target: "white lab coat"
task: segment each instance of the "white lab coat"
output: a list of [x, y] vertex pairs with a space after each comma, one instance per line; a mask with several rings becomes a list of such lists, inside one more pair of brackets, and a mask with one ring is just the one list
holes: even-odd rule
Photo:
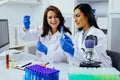
[[[45, 37], [41, 37], [42, 29], [38, 30], [36, 29], [32, 30], [34, 29], [31, 29], [26, 32], [21, 33], [20, 35], [23, 40], [30, 41], [38, 41], [38, 40], [40, 36], [40, 41], [48, 48], [48, 52], [46, 56], [44, 53], [37, 51], [37, 55], [39, 55], [41, 59], [41, 61], [48, 61], [51, 62], [49, 61], [54, 62], [66, 62], [67, 60], [67, 53], [63, 51], [60, 45], [60, 40], [61, 34], [58, 30], [53, 36], [49, 30], [49, 32], [47, 36]], [[68, 33], [64, 33], [69, 36], [71, 35]]]
[[82, 43], [82, 35], [83, 31], [79, 31], [76, 35], [74, 39], [74, 41], [75, 47], [74, 45], [75, 49], [75, 53], [73, 58], [69, 57], [69, 62], [70, 64], [74, 64], [74, 65], [86, 60], [85, 55], [86, 57], [86, 55], [82, 49], [80, 48], [84, 48], [85, 50], [85, 45], [84, 44], [86, 36], [91, 35], [97, 36], [97, 41], [98, 39], [97, 44], [94, 48], [94, 53], [93, 58], [94, 60], [102, 62], [101, 67], [111, 67], [112, 65], [111, 58], [109, 56], [108, 57], [106, 52], [107, 46], [107, 44], [106, 39], [104, 34], [101, 30], [96, 28], [92, 26], [87, 32], [87, 33]]

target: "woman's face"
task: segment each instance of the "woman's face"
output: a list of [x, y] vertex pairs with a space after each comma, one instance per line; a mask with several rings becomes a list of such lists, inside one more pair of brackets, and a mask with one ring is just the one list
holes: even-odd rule
[[84, 27], [87, 23], [87, 17], [84, 15], [85, 14], [81, 12], [80, 9], [75, 9], [74, 14], [74, 20], [75, 22], [78, 27], [79, 28], [80, 28]]
[[47, 16], [47, 20], [49, 25], [51, 26], [52, 30], [57, 30], [57, 28], [60, 22], [60, 20], [54, 11], [50, 10], [49, 12], [48, 10]]

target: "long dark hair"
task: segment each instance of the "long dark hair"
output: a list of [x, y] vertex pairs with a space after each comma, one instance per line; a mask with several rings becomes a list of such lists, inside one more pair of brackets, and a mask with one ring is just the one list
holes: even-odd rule
[[69, 32], [71, 34], [70, 30], [64, 26], [64, 23], [65, 23], [64, 17], [62, 15], [60, 11], [57, 7], [50, 5], [52, 6], [47, 7], [44, 13], [43, 22], [43, 29], [42, 27], [43, 31], [43, 34], [42, 32], [41, 37], [46, 37], [44, 36], [48, 35], [49, 30], [51, 30], [52, 31], [50, 26], [47, 21], [47, 13], [50, 11], [54, 11], [56, 14], [60, 21], [59, 25], [58, 25], [57, 29], [60, 33], [60, 27], [63, 26], [65, 27], [64, 28], [64, 32]]
[[[99, 28], [96, 21], [95, 16], [91, 7], [89, 4], [83, 3], [84, 4], [80, 4], [75, 7], [74, 10], [75, 12], [76, 9], [80, 9], [81, 12], [85, 14], [84, 15], [88, 18], [88, 22], [91, 28], [91, 26], [93, 26], [99, 29]], [[80, 28], [78, 29], [79, 31], [83, 29], [84, 28]]]

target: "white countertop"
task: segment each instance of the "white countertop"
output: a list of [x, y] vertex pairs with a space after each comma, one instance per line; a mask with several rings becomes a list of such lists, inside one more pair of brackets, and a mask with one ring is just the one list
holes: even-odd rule
[[[10, 62], [10, 67], [9, 69], [6, 69], [6, 63], [5, 59], [1, 60], [0, 58], [0, 80], [24, 80], [23, 77], [24, 79], [25, 71], [17, 69], [11, 67], [12, 66], [12, 62]], [[66, 63], [50, 63], [46, 66], [50, 68], [56, 68], [54, 69], [60, 70], [59, 75], [59, 80], [68, 80], [68, 75], [70, 72], [70, 71], [73, 72], [73, 71], [70, 70], [72, 69], [73, 70], [75, 67], [76, 66], [72, 66]], [[38, 60], [40, 60], [39, 57], [38, 57], [34, 55], [23, 52], [20, 53], [24, 54], [21, 59], [16, 61], [15, 63], [14, 61], [14, 66], [17, 66], [15, 65], [20, 66], [21, 66], [27, 63], [32, 62], [32, 64], [39, 64], [43, 63]], [[77, 66], [78, 70], [79, 70], [84, 71], [86, 69], [84, 68], [84, 70], [83, 69], [83, 68], [80, 68], [80, 70]], [[94, 68], [92, 71], [95, 70]], [[90, 69], [89, 70], [91, 73]], [[114, 68], [113, 70], [115, 70]], [[86, 72], [88, 72], [87, 70]]]
[[[8, 69], [6, 69], [6, 61], [5, 60], [1, 60], [0, 58], [0, 74], [1, 72], [0, 76], [0, 80], [23, 80], [25, 73], [25, 71], [16, 69], [14, 68], [12, 68], [12, 62], [10, 62], [10, 68]], [[59, 80], [68, 80], [68, 76], [67, 76], [69, 69], [68, 71], [69, 67], [68, 69], [69, 64], [65, 63], [51, 63], [47, 65], [47, 67], [52, 68], [56, 68], [54, 69], [60, 70], [59, 76]], [[28, 54], [29, 53], [20, 52], [25, 54], [23, 55], [25, 56], [22, 56], [21, 60], [14, 62], [14, 66], [19, 65], [19, 66], [27, 63], [32, 62], [32, 64], [41, 64], [41, 61], [40, 63], [39, 58], [34, 55]]]

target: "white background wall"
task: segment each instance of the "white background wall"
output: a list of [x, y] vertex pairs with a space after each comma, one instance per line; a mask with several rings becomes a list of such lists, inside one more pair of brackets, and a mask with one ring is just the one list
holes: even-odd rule
[[73, 14], [74, 4], [75, 6], [75, 0], [63, 0], [65, 1], [61, 0], [50, 0], [50, 4], [57, 6], [61, 11], [63, 14]]
[[[23, 24], [23, 19], [24, 15], [30, 15], [31, 17], [31, 26], [33, 27], [42, 26], [43, 22], [43, 18], [44, 10], [50, 5], [54, 5], [58, 7], [61, 11], [64, 17], [69, 18], [71, 18], [72, 25], [70, 26], [71, 28], [71, 30], [74, 34], [76, 26], [74, 24], [73, 14], [73, 10], [76, 4], [80, 4], [75, 1], [77, 0], [64, 0], [66, 1], [58, 0], [41, 0], [41, 4], [37, 4], [33, 6], [31, 6], [27, 4], [6, 4], [0, 5], [0, 19], [7, 18], [9, 21], [9, 27], [11, 28], [10, 30], [11, 44], [14, 45], [16, 44], [14, 43], [17, 43], [15, 39], [14, 27], [18, 27], [22, 28], [17, 30], [20, 32], [22, 30]], [[108, 1], [104, 1], [102, 2], [91, 2], [92, 7], [96, 9], [96, 15], [99, 16], [109, 16], [107, 15], [108, 13]], [[26, 43], [18, 39], [19, 44], [24, 43]], [[68, 23], [69, 25], [69, 22]]]
[[21, 25], [22, 24], [23, 16], [26, 14], [30, 14], [31, 16], [30, 11], [30, 10], [29, 6], [21, 5], [23, 6], [12, 5], [8, 5], [4, 4], [0, 6], [0, 16], [1, 20], [3, 18], [5, 18], [9, 20], [9, 24], [16, 25]]
[[[42, 21], [45, 8], [48, 6], [49, 6], [49, 0], [42, 0], [41, 4], [37, 5], [39, 4], [37, 4], [33, 6], [32, 6], [28, 4], [20, 4], [22, 3], [18, 4], [20, 3], [14, 4], [16, 3], [9, 3], [11, 4], [6, 3], [2, 5], [0, 5], [0, 19], [8, 19], [9, 25], [10, 41], [10, 47], [13, 48], [11, 47], [21, 46], [25, 44], [27, 44], [30, 42], [26, 42], [20, 39], [19, 37], [19, 33], [21, 32], [24, 25], [23, 24], [23, 17], [26, 15], [30, 15], [31, 17], [31, 27], [37, 27], [37, 25], [42, 25], [42, 22], [44, 21]], [[18, 33], [16, 35], [16, 32], [20, 32]]]
[[[47, 7], [50, 5], [50, 1], [48, 0], [42, 0], [42, 4], [41, 2], [40, 6], [37, 6], [35, 7], [31, 10], [34, 18], [33, 19], [33, 24], [38, 25], [40, 25], [41, 26], [43, 22], [43, 19], [44, 11], [46, 8]], [[33, 10], [35, 11], [32, 11]]]
[[31, 25], [35, 25], [33, 24], [37, 25], [41, 25], [42, 20], [43, 16], [44, 9], [51, 4], [48, 3], [51, 1], [47, 0], [42, 0], [41, 4], [38, 5], [37, 3], [36, 6], [31, 6], [28, 4], [14, 4], [16, 3], [10, 4], [6, 3], [2, 5], [0, 5], [0, 19], [5, 18], [7, 18], [9, 20], [9, 24], [12, 25], [23, 25], [23, 16], [26, 15], [30, 15], [31, 17]]
[[96, 15], [99, 16], [108, 16], [108, 1], [104, 1], [102, 2], [95, 2], [93, 4], [93, 2], [89, 4], [93, 7], [92, 8], [96, 9]]

